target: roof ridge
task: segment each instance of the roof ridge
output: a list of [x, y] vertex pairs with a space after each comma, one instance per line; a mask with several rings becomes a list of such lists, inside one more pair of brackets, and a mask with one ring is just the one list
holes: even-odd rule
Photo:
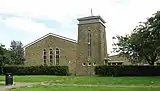
[[63, 39], [69, 41], [77, 43], [77, 41], [73, 39], [69, 38], [59, 35], [53, 33], [49, 33], [39, 38], [28, 44], [24, 46], [24, 48], [29, 47], [29, 46], [34, 44], [43, 39], [51, 35], [52, 36]]

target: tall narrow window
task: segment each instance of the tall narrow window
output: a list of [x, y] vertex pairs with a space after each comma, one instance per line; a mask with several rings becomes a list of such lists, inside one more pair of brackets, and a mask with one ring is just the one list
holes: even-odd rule
[[92, 31], [88, 30], [88, 55], [90, 58], [91, 54], [91, 32]]
[[92, 43], [91, 42], [91, 32], [92, 31], [88, 30], [88, 44]]
[[55, 64], [58, 65], [59, 65], [60, 54], [60, 50], [57, 48], [56, 47], [55, 54]]
[[53, 49], [50, 49], [49, 51], [49, 55], [50, 65], [54, 64], [53, 63]]
[[43, 64], [46, 65], [46, 49], [43, 49]]

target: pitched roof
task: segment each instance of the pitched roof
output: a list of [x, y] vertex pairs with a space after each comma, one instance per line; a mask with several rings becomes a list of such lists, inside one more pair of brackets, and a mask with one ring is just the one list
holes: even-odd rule
[[49, 33], [47, 34], [42, 37], [41, 37], [38, 39], [24, 46], [24, 48], [26, 48], [36, 43], [49, 36], [53, 36], [64, 40], [72, 42], [77, 43], [77, 41], [73, 39], [72, 39], [62, 36], [51, 33]]

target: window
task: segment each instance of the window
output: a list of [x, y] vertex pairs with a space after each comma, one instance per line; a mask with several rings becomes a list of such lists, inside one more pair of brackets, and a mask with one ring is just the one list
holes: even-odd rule
[[117, 65], [122, 65], [122, 63], [117, 63]]
[[91, 63], [88, 63], [88, 66], [91, 66]]
[[104, 60], [104, 65], [105, 65], [109, 62], [107, 60]]
[[117, 63], [112, 63], [113, 66], [117, 65], [115, 64]]
[[46, 62], [46, 49], [43, 49], [43, 63], [45, 66]]
[[111, 64], [112, 63], [108, 63], [109, 67]]
[[86, 66], [86, 63], [82, 63], [82, 66]]
[[55, 64], [58, 65], [59, 65], [60, 54], [60, 50], [57, 48], [56, 47], [55, 54]]
[[92, 43], [91, 42], [91, 32], [92, 31], [88, 30], [88, 44]]
[[91, 45], [88, 44], [88, 55], [90, 58], [91, 54]]
[[91, 32], [92, 31], [88, 30], [88, 55], [90, 58], [91, 54]]
[[96, 63], [94, 61], [93, 66], [96, 66]]
[[50, 65], [54, 64], [53, 63], [53, 49], [51, 49], [50, 48], [49, 53]]

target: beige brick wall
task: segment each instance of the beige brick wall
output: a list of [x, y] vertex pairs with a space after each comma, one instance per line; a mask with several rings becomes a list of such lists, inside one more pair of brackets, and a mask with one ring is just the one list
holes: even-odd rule
[[[79, 24], [78, 27], [78, 37], [77, 54], [76, 71], [77, 73], [75, 74], [80, 75], [90, 75], [94, 74], [94, 68], [93, 63], [97, 63], [95, 64], [98, 65], [103, 64], [103, 60], [106, 55], [107, 55], [106, 42], [106, 36], [104, 35], [105, 31], [105, 27], [100, 23], [92, 23], [88, 24]], [[87, 39], [88, 30], [92, 31], [91, 32], [91, 47], [92, 45], [91, 52], [91, 58], [88, 58], [88, 43]], [[82, 63], [86, 63], [88, 65], [88, 63], [91, 63], [91, 66], [86, 66], [82, 66]]]
[[[45, 47], [46, 48], [47, 64], [48, 65], [50, 65], [49, 58], [49, 49], [51, 48], [53, 49], [53, 53], [56, 53], [54, 52], [56, 48], [59, 48], [60, 50], [60, 61], [59, 65], [62, 65], [69, 66], [69, 70], [72, 74], [73, 73], [75, 72], [75, 68], [76, 54], [76, 45], [78, 45], [74, 42], [68, 41], [51, 35], [47, 37], [38, 42], [37, 42], [32, 45], [31, 45], [25, 49], [25, 55], [26, 61], [26, 65], [43, 65], [42, 56], [42, 51]], [[53, 60], [53, 65], [55, 65], [55, 60]], [[55, 59], [55, 55], [54, 58], [52, 59]]]

